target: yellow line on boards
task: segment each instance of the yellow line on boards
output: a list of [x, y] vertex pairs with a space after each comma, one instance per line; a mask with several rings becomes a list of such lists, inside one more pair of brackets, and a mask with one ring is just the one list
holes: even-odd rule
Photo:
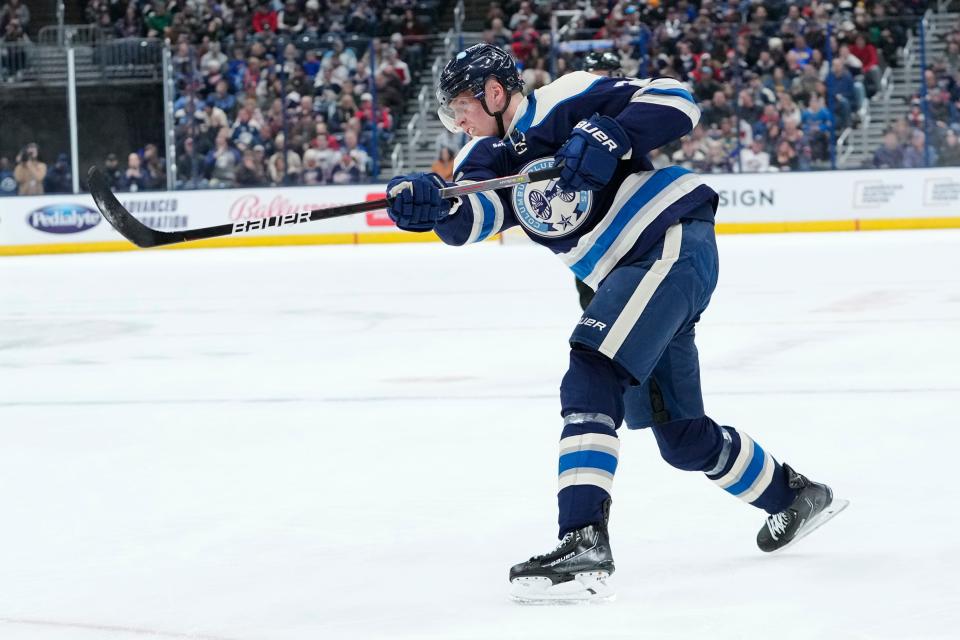
[[[942, 229], [960, 228], [960, 217], [939, 217], [935, 218], [903, 218], [743, 223], [718, 222], [716, 226], [718, 234], [748, 234], [771, 233]], [[404, 233], [385, 231], [379, 232], [342, 233], [274, 236], [241, 236], [209, 239], [162, 247], [159, 249], [175, 249], [320, 245], [327, 244], [371, 244], [437, 242], [439, 238], [433, 233]], [[101, 241], [93, 242], [17, 245], [0, 245], [0, 256], [127, 251], [137, 248], [127, 241]]]
[[718, 234], [747, 234], [770, 233], [809, 232], [824, 232], [857, 231], [857, 220], [843, 220], [841, 221], [804, 221], [782, 222], [732, 223], [717, 222], [716, 229]]

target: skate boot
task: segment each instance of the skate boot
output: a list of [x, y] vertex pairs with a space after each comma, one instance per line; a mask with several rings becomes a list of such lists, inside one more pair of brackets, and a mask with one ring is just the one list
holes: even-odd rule
[[757, 544], [763, 552], [776, 552], [802, 538], [821, 526], [849, 505], [849, 500], [834, 499], [832, 490], [826, 485], [814, 482], [796, 472], [788, 464], [783, 464], [783, 468], [787, 474], [790, 488], [799, 490], [797, 496], [788, 508], [778, 513], [768, 516], [764, 526], [757, 535]]
[[609, 500], [604, 508], [605, 519], [603, 523], [592, 524], [567, 533], [553, 551], [532, 558], [528, 561], [513, 566], [510, 571], [510, 580], [512, 584], [511, 597], [522, 604], [564, 604], [610, 600], [615, 594], [606, 581], [615, 570], [606, 523], [609, 506]]

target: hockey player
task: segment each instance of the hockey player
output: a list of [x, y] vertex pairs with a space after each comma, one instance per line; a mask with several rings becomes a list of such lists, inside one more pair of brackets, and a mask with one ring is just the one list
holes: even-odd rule
[[718, 262], [713, 223], [719, 196], [695, 174], [675, 166], [654, 171], [645, 153], [691, 132], [701, 114], [690, 93], [675, 79], [606, 78], [584, 72], [573, 72], [524, 97], [520, 76], [510, 56], [492, 45], [479, 44], [459, 53], [445, 67], [438, 87], [439, 117], [453, 131], [465, 131], [471, 138], [455, 159], [454, 180], [466, 183], [559, 165], [563, 169], [558, 180], [516, 186], [510, 191], [476, 193], [452, 202], [439, 198], [444, 181], [434, 174], [417, 173], [396, 177], [388, 184], [389, 214], [401, 229], [418, 232], [433, 230], [448, 244], [461, 245], [480, 241], [518, 224], [532, 240], [549, 248], [597, 293], [570, 337], [569, 366], [561, 382], [562, 428], [559, 446], [559, 547], [510, 568], [514, 597], [523, 601], [596, 599], [611, 595], [606, 579], [614, 570], [607, 526], [612, 485], [620, 448], [617, 430], [626, 419], [628, 428], [651, 427], [664, 460], [678, 469], [699, 472], [731, 494], [769, 514], [756, 539], [762, 551], [778, 551], [815, 529], [845, 506], [826, 485], [813, 482], [775, 459], [743, 431], [718, 424], [704, 414], [694, 329], [717, 283]]
[[619, 56], [614, 52], [609, 51], [605, 52], [591, 51], [584, 58], [584, 63], [583, 70], [599, 75], [607, 77], [622, 77], [621, 62]]

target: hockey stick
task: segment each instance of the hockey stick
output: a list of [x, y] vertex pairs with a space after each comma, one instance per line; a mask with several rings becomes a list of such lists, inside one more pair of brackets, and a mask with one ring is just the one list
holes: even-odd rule
[[[87, 176], [91, 195], [104, 218], [123, 236], [139, 247], [144, 248], [167, 245], [201, 239], [220, 237], [344, 216], [387, 208], [390, 202], [386, 198], [372, 201], [257, 219], [203, 228], [169, 232], [154, 230], [143, 224], [127, 211], [110, 190], [105, 177], [99, 169], [92, 167]], [[544, 170], [492, 179], [465, 185], [457, 185], [441, 189], [441, 196], [447, 199], [483, 191], [494, 190], [517, 185], [551, 180], [559, 176], [559, 168], [549, 168]]]

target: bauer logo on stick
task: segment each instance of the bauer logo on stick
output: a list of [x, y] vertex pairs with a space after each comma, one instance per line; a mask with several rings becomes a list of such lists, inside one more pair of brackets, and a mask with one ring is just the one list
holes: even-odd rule
[[233, 229], [233, 233], [241, 233], [294, 224], [310, 222], [311, 212], [302, 212], [300, 213], [293, 213], [280, 216], [245, 221], [234, 224]]

